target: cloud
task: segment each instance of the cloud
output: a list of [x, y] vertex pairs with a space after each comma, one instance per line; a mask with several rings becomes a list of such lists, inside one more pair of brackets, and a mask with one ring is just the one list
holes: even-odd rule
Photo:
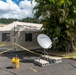
[[31, 2], [26, 0], [25, 1], [21, 1], [19, 5], [21, 8], [26, 9], [31, 9], [37, 4], [35, 2], [31, 4]]
[[0, 1], [0, 18], [13, 18], [22, 19], [28, 17], [33, 17], [34, 16], [32, 12], [33, 9], [36, 4], [37, 3], [33, 1], [32, 5], [31, 2], [27, 0], [21, 1], [19, 3], [19, 5], [18, 5], [14, 2], [11, 0], [6, 0], [6, 2], [4, 2], [1, 0]]
[[32, 12], [34, 7], [36, 4], [36, 2], [33, 2], [31, 5], [31, 2], [26, 0], [25, 1], [21, 1], [19, 5], [20, 8], [23, 9], [23, 13], [24, 12], [26, 16], [30, 17], [34, 17], [33, 16]]

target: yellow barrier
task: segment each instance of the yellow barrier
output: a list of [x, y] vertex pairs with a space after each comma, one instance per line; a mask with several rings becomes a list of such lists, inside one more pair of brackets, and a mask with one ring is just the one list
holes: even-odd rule
[[5, 44], [0, 44], [0, 47], [5, 46]]
[[[32, 51], [31, 51], [28, 49], [16, 43], [15, 44], [15, 45], [23, 49], [24, 50], [28, 51], [28, 52], [41, 56], [43, 55]], [[58, 56], [56, 57], [67, 58], [75, 58], [72, 56]]]
[[19, 68], [19, 63], [20, 59], [16, 57], [15, 57], [11, 59], [13, 60], [12, 61], [13, 67], [18, 68]]
[[6, 41], [7, 43], [8, 39], [1, 44], [0, 45], [1, 46], [6, 46]]
[[2, 54], [9, 51], [13, 49], [14, 48], [10, 48], [10, 49], [0, 52], [0, 54]]
[[12, 44], [0, 44], [0, 47], [7, 46], [14, 45]]
[[20, 45], [16, 43], [15, 44], [15, 45], [21, 48], [22, 48], [22, 49], [34, 54], [41, 56], [41, 54], [34, 52]]

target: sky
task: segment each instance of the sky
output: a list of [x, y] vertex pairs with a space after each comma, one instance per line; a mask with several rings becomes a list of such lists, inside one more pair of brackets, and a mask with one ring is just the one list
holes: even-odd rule
[[33, 3], [31, 4], [30, 0], [0, 0], [0, 18], [13, 18], [22, 19], [28, 17], [33, 17], [34, 16], [33, 9], [34, 7], [37, 3], [36, 4], [35, 0], [33, 0]]

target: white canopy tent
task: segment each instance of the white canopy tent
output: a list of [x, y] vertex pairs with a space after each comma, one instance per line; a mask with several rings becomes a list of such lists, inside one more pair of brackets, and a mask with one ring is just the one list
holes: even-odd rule
[[[37, 43], [37, 36], [38, 36], [38, 34], [40, 34], [41, 33], [41, 29], [43, 25], [42, 24], [36, 24], [36, 23], [24, 23], [24, 22], [18, 22], [18, 21], [17, 22], [13, 22], [14, 23], [9, 24], [2, 27], [0, 27], [0, 44], [2, 44], [4, 41], [1, 40], [5, 40], [3, 39], [3, 34], [5, 36], [6, 34], [10, 34], [9, 38], [10, 37], [10, 41], [9, 42], [6, 42], [8, 44], [14, 43], [14, 36], [11, 36], [14, 35], [14, 30], [16, 32], [16, 36], [15, 37], [16, 37], [16, 43], [20, 44], [21, 46], [28, 48], [28, 49], [35, 49], [41, 47], [38, 45], [38, 43]], [[17, 50], [20, 50], [20, 48], [16, 47], [17, 48]], [[28, 37], [30, 39], [31, 36], [31, 40], [28, 40]], [[11, 46], [9, 46], [9, 49]], [[28, 40], [28, 41], [27, 40]]]
[[14, 26], [15, 28], [15, 30], [18, 31], [39, 31], [41, 29], [42, 25], [42, 24], [29, 23], [19, 22], [14, 22], [12, 23], [2, 27], [0, 27], [0, 31], [14, 31]]

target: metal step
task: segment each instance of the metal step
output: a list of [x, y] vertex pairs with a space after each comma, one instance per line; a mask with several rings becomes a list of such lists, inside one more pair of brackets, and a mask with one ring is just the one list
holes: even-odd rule
[[62, 62], [62, 58], [60, 57], [55, 57], [46, 55], [42, 55], [42, 58], [49, 61], [51, 63], [58, 63]]
[[31, 57], [30, 59], [36, 64], [43, 67], [46, 66], [48, 66], [49, 65], [49, 61], [47, 61], [38, 57]]

